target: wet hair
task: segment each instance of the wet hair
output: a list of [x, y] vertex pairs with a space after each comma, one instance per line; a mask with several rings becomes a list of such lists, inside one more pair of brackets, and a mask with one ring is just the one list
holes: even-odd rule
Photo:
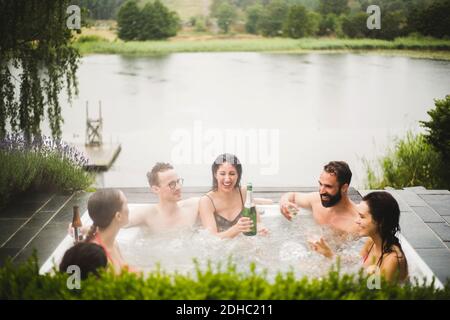
[[347, 163], [343, 161], [332, 161], [325, 165], [324, 167], [324, 171], [330, 174], [335, 175], [338, 181], [340, 186], [346, 184], [350, 185], [351, 180], [352, 176], [352, 173]]
[[94, 238], [98, 228], [105, 229], [110, 225], [114, 218], [116, 213], [120, 211], [123, 205], [123, 200], [121, 197], [122, 192], [117, 189], [101, 189], [91, 195], [88, 201], [88, 213], [93, 222], [85, 241], [90, 242]]
[[[381, 266], [384, 255], [393, 252], [395, 246], [399, 248], [406, 262], [404, 253], [398, 238], [396, 235], [400, 230], [399, 219], [400, 221], [400, 211], [398, 203], [390, 193], [383, 191], [368, 193], [363, 199], [369, 207], [369, 210], [373, 220], [377, 226], [377, 229], [382, 241], [382, 253], [377, 263], [377, 266]], [[397, 254], [398, 259], [400, 258]]]
[[83, 280], [87, 278], [90, 273], [98, 276], [99, 268], [106, 268], [108, 260], [104, 249], [100, 246], [94, 243], [90, 243], [80, 242], [75, 245], [66, 251], [59, 266], [60, 272], [67, 272], [69, 266], [74, 265], [78, 266], [80, 269], [80, 276]]
[[236, 183], [235, 188], [240, 188], [240, 182], [242, 175], [242, 166], [239, 160], [236, 156], [231, 154], [226, 153], [218, 156], [215, 160], [212, 165], [212, 189], [213, 191], [217, 191], [218, 187], [218, 182], [215, 176], [217, 172], [219, 167], [224, 163], [228, 163], [232, 165], [236, 170], [238, 175], [238, 178]]
[[147, 172], [147, 179], [150, 186], [150, 187], [155, 186], [159, 186], [159, 178], [158, 174], [159, 172], [163, 172], [172, 169], [174, 169], [172, 165], [168, 163], [157, 162], [153, 167], [150, 172]]

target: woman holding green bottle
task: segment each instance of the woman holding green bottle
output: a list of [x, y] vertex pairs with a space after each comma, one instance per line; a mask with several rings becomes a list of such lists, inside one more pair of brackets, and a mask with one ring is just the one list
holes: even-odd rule
[[[246, 209], [244, 205], [248, 189], [241, 187], [240, 183], [242, 175], [242, 166], [236, 155], [226, 154], [221, 154], [214, 162], [212, 166], [212, 173], [213, 185], [212, 190], [207, 193], [200, 199], [199, 208], [199, 214], [203, 226], [211, 232], [221, 238], [233, 238], [242, 233], [250, 234], [255, 227], [251, 218], [242, 215], [246, 215]], [[259, 214], [257, 214], [257, 233], [264, 234], [268, 233], [267, 229], [261, 226]], [[253, 199], [253, 204], [269, 204], [273, 201], [265, 199]]]

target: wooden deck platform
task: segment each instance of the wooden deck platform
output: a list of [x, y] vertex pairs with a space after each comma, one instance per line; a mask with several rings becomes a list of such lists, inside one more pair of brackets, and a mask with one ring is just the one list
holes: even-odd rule
[[113, 143], [111, 144], [104, 144], [98, 147], [94, 146], [76, 145], [77, 149], [84, 153], [84, 154], [88, 159], [88, 164], [84, 168], [90, 171], [107, 171], [111, 167], [121, 151], [121, 144], [117, 143]]

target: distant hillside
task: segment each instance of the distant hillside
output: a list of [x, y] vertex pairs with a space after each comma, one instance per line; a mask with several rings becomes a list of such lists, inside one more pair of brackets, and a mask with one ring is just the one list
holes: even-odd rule
[[[179, 15], [182, 20], [186, 21], [190, 18], [194, 16], [205, 16], [209, 14], [209, 7], [212, 1], [213, 0], [159, 0], [163, 3], [171, 10], [176, 11]], [[143, 5], [143, 4], [152, 0], [140, 0], [139, 3]]]

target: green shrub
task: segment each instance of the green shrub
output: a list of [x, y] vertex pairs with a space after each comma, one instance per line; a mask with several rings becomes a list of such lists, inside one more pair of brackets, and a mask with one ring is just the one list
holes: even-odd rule
[[205, 269], [201, 270], [197, 265], [196, 275], [169, 274], [159, 269], [153, 271], [144, 278], [143, 276], [125, 272], [118, 276], [109, 271], [101, 271], [99, 278], [91, 276], [81, 282], [81, 290], [69, 290], [66, 285], [68, 275], [56, 272], [55, 275], [39, 275], [37, 260], [35, 256], [27, 262], [16, 266], [8, 261], [0, 270], [0, 299], [133, 299], [162, 299], [180, 300], [200, 299], [275, 300], [311, 299], [426, 299], [450, 299], [450, 283], [445, 284], [444, 289], [435, 289], [433, 284], [420, 286], [409, 284], [399, 286], [387, 283], [382, 278], [379, 290], [369, 289], [367, 285], [368, 278], [361, 273], [354, 275], [341, 274], [336, 266], [327, 276], [319, 279], [295, 278], [293, 272], [279, 273], [272, 282], [267, 279], [265, 273], [257, 274], [253, 264], [248, 273], [238, 272], [231, 261], [224, 270], [219, 266], [215, 269], [210, 265]]
[[180, 19], [177, 13], [168, 9], [161, 1], [157, 0], [151, 2], [147, 2], [142, 9], [140, 9], [136, 0], [127, 0], [120, 8], [117, 15], [118, 31], [118, 37], [124, 41], [139, 40], [158, 40], [165, 39], [169, 37], [175, 36], [180, 28]]
[[426, 127], [427, 133], [425, 137], [427, 142], [433, 146], [442, 156], [445, 162], [450, 162], [450, 95], [447, 95], [446, 98], [441, 100], [437, 99], [435, 101], [435, 109], [429, 111], [428, 113], [432, 120], [425, 122], [421, 121], [422, 126]]
[[369, 189], [383, 189], [387, 186], [400, 189], [405, 187], [418, 186], [423, 186], [429, 189], [434, 189], [449, 188], [449, 183], [442, 177], [442, 170], [444, 170], [444, 163], [439, 153], [431, 146], [427, 142], [424, 135], [419, 134], [415, 135], [409, 131], [404, 139], [397, 140], [394, 149], [389, 150], [388, 153], [379, 160], [379, 164], [381, 168], [381, 176], [378, 176], [375, 170], [371, 166], [369, 162], [365, 161], [368, 186]]
[[27, 144], [21, 135], [7, 135], [6, 139], [0, 140], [0, 209], [6, 205], [15, 196], [27, 191], [36, 191], [45, 192], [62, 191], [60, 192], [81, 190], [90, 186], [93, 181], [93, 176], [83, 170], [83, 165], [86, 161], [80, 153], [66, 144], [59, 141], [54, 141], [47, 138], [35, 142], [31, 144]]

